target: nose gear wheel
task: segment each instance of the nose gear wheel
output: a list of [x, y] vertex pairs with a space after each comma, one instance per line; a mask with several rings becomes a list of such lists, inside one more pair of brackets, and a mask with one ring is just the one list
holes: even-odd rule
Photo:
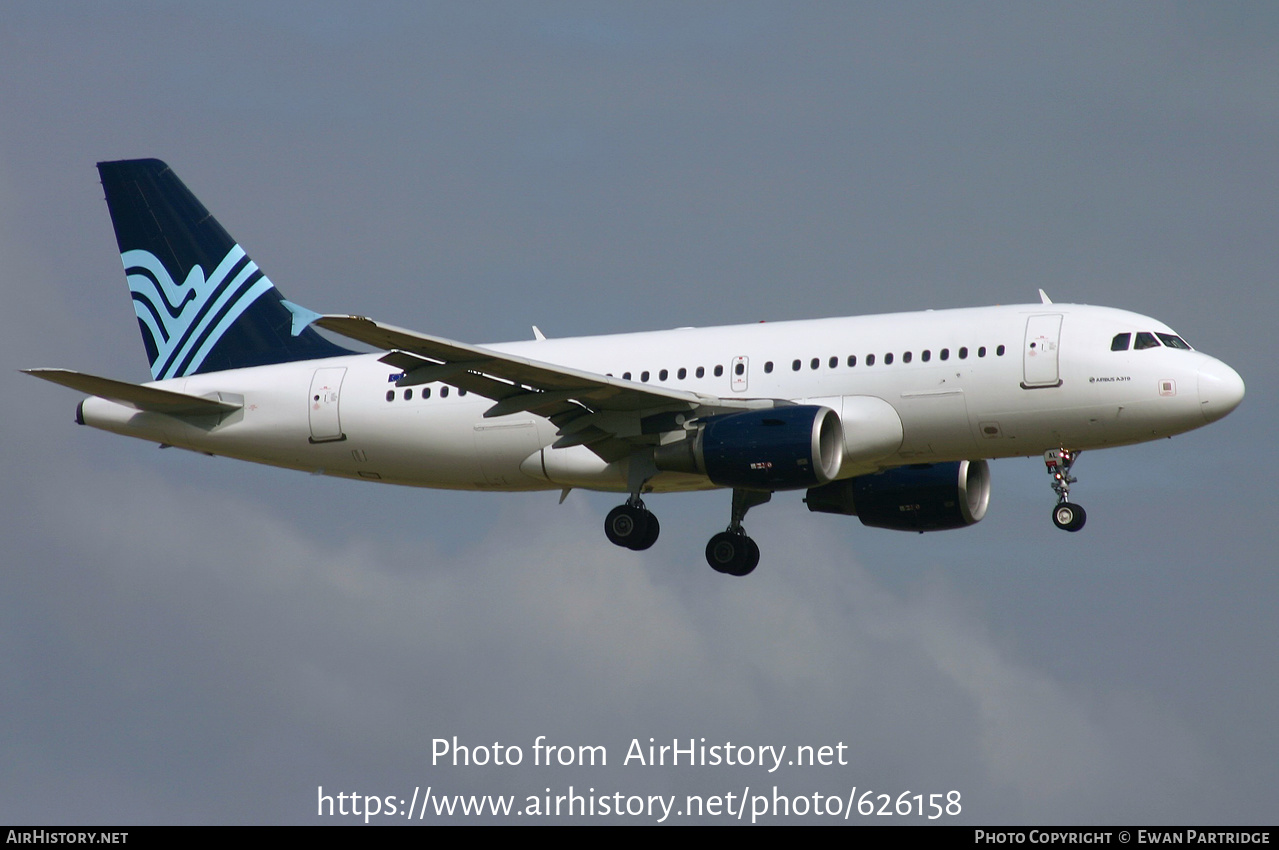
[[1082, 507], [1076, 504], [1068, 502], [1061, 502], [1053, 508], [1052, 520], [1058, 528], [1071, 532], [1079, 531], [1084, 525], [1086, 520], [1086, 513]]

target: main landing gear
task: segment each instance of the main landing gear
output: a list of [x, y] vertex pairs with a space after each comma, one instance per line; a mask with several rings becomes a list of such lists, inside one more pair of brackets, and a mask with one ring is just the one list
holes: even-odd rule
[[1085, 526], [1086, 514], [1082, 506], [1069, 501], [1069, 486], [1078, 480], [1069, 474], [1080, 453], [1061, 448], [1045, 451], [1044, 460], [1047, 471], [1053, 478], [1052, 487], [1059, 499], [1052, 512], [1053, 523], [1059, 528], [1071, 532], [1077, 532]]
[[631, 458], [627, 468], [628, 486], [630, 495], [626, 502], [610, 511], [605, 520], [605, 533], [610, 542], [618, 546], [636, 551], [647, 550], [657, 541], [660, 531], [660, 524], [656, 516], [646, 508], [641, 497], [645, 484], [657, 471], [653, 463], [651, 454], [638, 453]]
[[771, 492], [734, 489], [731, 520], [728, 529], [713, 536], [708, 543], [705, 552], [708, 564], [718, 572], [739, 577], [748, 575], [754, 570], [760, 559], [760, 548], [745, 532], [742, 526], [742, 520], [750, 508], [768, 502], [771, 498]]
[[[734, 576], [746, 576], [754, 570], [760, 559], [760, 547], [744, 532], [742, 521], [749, 508], [768, 502], [771, 498], [771, 492], [734, 489], [731, 520], [728, 529], [713, 536], [708, 543], [705, 551], [707, 562], [718, 572]], [[655, 543], [660, 532], [660, 524], [656, 516], [648, 510], [639, 496], [632, 496], [626, 503], [611, 510], [605, 519], [605, 534], [614, 545], [637, 551], [647, 550]]]

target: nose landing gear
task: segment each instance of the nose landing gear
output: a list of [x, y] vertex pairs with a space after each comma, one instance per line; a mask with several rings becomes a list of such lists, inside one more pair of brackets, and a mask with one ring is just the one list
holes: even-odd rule
[[1082, 506], [1069, 501], [1069, 486], [1078, 480], [1070, 475], [1070, 471], [1081, 452], [1060, 448], [1046, 451], [1044, 455], [1046, 470], [1053, 478], [1052, 487], [1058, 498], [1058, 503], [1053, 507], [1052, 518], [1054, 523], [1058, 528], [1075, 533], [1084, 527], [1087, 515]]

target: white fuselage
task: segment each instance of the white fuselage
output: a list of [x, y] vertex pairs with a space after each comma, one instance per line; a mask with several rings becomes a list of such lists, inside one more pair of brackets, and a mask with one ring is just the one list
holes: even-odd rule
[[[1243, 384], [1230, 367], [1200, 352], [1164, 347], [1111, 351], [1116, 333], [1174, 333], [1161, 322], [1127, 311], [1078, 305], [1033, 304], [772, 323], [495, 344], [488, 348], [548, 363], [725, 398], [780, 399], [826, 405], [844, 417], [846, 455], [840, 478], [911, 463], [1036, 455], [1060, 445], [1079, 450], [1134, 443], [1192, 430], [1229, 413], [1242, 397]], [[576, 486], [626, 491], [626, 460], [607, 464], [584, 446], [550, 449], [558, 437], [556, 425], [529, 412], [484, 419], [493, 401], [441, 383], [397, 388], [398, 370], [379, 361], [379, 353], [206, 373], [150, 385], [192, 395], [231, 398], [244, 407], [222, 418], [182, 418], [146, 412], [95, 397], [82, 404], [83, 422], [106, 430], [218, 455], [333, 475], [416, 486], [484, 490], [531, 490]], [[645, 488], [660, 491], [711, 488], [709, 479], [684, 473], [661, 472]]]

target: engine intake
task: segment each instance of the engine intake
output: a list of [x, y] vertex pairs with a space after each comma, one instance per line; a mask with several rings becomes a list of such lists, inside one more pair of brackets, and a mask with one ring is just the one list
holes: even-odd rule
[[657, 469], [705, 475], [715, 484], [734, 488], [772, 491], [812, 487], [831, 481], [837, 474], [843, 458], [843, 433], [838, 415], [830, 408], [811, 405], [796, 405], [710, 417], [704, 420], [697, 430], [682, 440], [660, 446], [654, 451]]
[[927, 464], [918, 464], [833, 482], [808, 490], [805, 500], [810, 511], [854, 515], [866, 526], [918, 532], [952, 529], [974, 524], [984, 517], [989, 502], [990, 486], [989, 468], [985, 460]]

